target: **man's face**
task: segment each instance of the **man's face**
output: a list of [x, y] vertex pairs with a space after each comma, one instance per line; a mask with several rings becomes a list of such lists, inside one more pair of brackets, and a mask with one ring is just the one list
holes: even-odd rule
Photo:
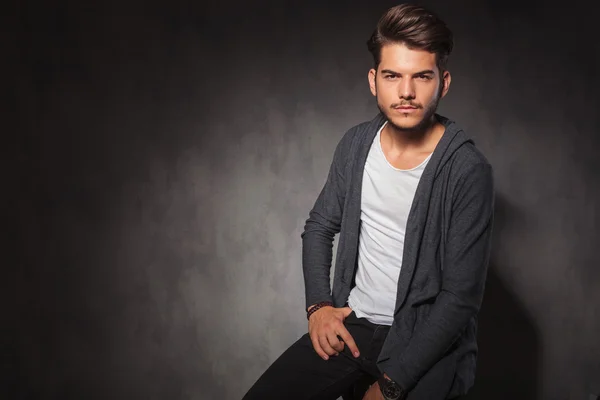
[[371, 69], [369, 73], [369, 80], [371, 92], [377, 99], [378, 107], [387, 118], [389, 123], [399, 131], [412, 132], [419, 132], [428, 127], [435, 112], [440, 99], [446, 95], [450, 82], [450, 74], [446, 70], [442, 77], [436, 65], [436, 55], [423, 50], [411, 50], [403, 44], [387, 44], [381, 48], [381, 61], [377, 70]]

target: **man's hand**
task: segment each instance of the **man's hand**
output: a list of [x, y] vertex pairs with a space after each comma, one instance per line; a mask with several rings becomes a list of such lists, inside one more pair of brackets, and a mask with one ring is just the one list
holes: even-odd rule
[[[354, 356], [358, 358], [360, 354], [355, 342], [343, 323], [345, 319], [352, 311], [351, 307], [335, 308], [330, 306], [326, 306], [318, 310], [311, 315], [309, 321], [309, 333], [314, 349], [323, 359], [328, 360], [329, 356], [338, 355], [344, 348], [345, 343], [349, 348]], [[337, 336], [342, 338], [341, 342]]]
[[384, 400], [384, 398], [380, 389], [378, 382], [375, 382], [375, 383], [371, 385], [365, 394], [363, 398], [363, 400]]

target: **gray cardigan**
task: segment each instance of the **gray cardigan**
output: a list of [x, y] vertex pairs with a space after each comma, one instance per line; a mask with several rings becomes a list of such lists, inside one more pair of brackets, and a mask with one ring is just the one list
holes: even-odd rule
[[[474, 382], [477, 351], [477, 316], [483, 297], [490, 251], [494, 204], [494, 185], [491, 165], [456, 123], [436, 113], [437, 118], [445, 127], [445, 131], [424, 171], [417, 188], [407, 222], [403, 259], [398, 284], [394, 321], [377, 361], [379, 369], [410, 392], [408, 399], [443, 399], [467, 393]], [[309, 214], [302, 235], [302, 260], [306, 293], [306, 306], [328, 300], [333, 302], [335, 307], [344, 307], [354, 283], [360, 227], [361, 186], [364, 167], [371, 144], [385, 117], [380, 113], [374, 119], [351, 128], [337, 145], [326, 182]], [[333, 239], [339, 233], [333, 288], [330, 287]]]

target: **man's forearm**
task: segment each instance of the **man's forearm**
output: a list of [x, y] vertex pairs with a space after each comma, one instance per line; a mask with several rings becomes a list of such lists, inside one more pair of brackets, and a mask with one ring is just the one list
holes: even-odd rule
[[323, 301], [331, 301], [330, 272], [332, 260], [333, 242], [335, 234], [335, 229], [329, 228], [321, 222], [319, 222], [319, 216], [312, 210], [310, 216], [306, 223], [304, 232], [302, 235], [302, 262], [306, 295], [306, 308]]
[[334, 236], [340, 232], [346, 191], [344, 168], [351, 137], [348, 131], [337, 145], [325, 184], [318, 196], [306, 222], [302, 236], [302, 261], [306, 295], [306, 304], [307, 308], [312, 305], [324, 301], [332, 301], [330, 282], [330, 272], [332, 260], [332, 252]]

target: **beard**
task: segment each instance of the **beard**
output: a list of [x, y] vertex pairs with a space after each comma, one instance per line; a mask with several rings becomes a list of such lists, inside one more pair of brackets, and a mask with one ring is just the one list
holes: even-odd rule
[[385, 116], [388, 122], [394, 129], [396, 131], [403, 134], [421, 134], [431, 127], [435, 122], [433, 117], [437, 109], [440, 100], [443, 87], [441, 85], [440, 89], [434, 98], [429, 103], [424, 106], [418, 105], [411, 102], [410, 106], [416, 106], [419, 110], [423, 109], [422, 118], [415, 123], [408, 123], [403, 124], [400, 122], [395, 122], [392, 118], [403, 119], [406, 118], [398, 115], [392, 115], [393, 110], [390, 109], [399, 104], [395, 103], [387, 107], [380, 103], [379, 97], [377, 95], [377, 105], [379, 109]]

